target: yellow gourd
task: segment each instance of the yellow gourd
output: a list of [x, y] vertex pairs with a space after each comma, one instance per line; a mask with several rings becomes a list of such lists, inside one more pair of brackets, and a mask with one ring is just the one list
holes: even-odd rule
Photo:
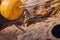
[[19, 6], [23, 6], [23, 4], [21, 0], [2, 0], [0, 9], [1, 13], [1, 15], [7, 19], [12, 20], [14, 20], [21, 16], [23, 11], [23, 8], [18, 8]]
[[1, 10], [1, 5], [0, 7], [0, 12]]
[[0, 4], [0, 12], [1, 10], [1, 2]]

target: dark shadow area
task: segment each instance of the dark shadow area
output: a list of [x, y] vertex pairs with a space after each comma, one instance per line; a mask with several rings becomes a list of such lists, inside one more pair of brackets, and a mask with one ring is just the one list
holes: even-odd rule
[[11, 21], [5, 18], [0, 14], [0, 31], [7, 27], [10, 23]]
[[17, 20], [11, 20], [4, 18], [0, 13], [0, 31], [6, 28], [7, 27], [8, 27], [16, 23]]
[[57, 38], [60, 38], [60, 24], [58, 24], [54, 26], [51, 32], [53, 35], [54, 36]]
[[41, 22], [47, 20], [48, 17], [33, 17], [35, 18], [30, 18], [27, 23], [28, 25], [27, 26], [31, 25], [32, 24], [36, 24], [34, 23]]

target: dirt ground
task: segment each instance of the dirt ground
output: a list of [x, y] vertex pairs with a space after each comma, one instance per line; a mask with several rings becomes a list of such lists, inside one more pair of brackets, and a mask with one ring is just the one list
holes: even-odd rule
[[25, 33], [19, 29], [14, 25], [11, 26], [4, 29], [5, 30], [0, 31], [0, 40], [60, 40], [60, 39], [58, 39], [51, 34], [51, 31], [54, 26], [58, 24], [60, 24], [60, 16], [56, 17], [52, 17], [46, 18], [40, 18], [36, 19], [35, 23], [32, 24], [28, 27], [23, 27], [23, 28], [26, 32]]

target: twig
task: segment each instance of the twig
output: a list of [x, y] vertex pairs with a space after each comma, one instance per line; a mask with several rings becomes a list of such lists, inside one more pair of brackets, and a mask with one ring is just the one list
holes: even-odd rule
[[[40, 2], [36, 3], [23, 6], [19, 6], [19, 8], [20, 8], [24, 7], [23, 8], [27, 7], [31, 7], [37, 5], [42, 6], [46, 4], [42, 4], [40, 3], [45, 3], [45, 1], [42, 2]], [[58, 1], [54, 1], [56, 2], [48, 3], [49, 4], [53, 4], [58, 3]]]

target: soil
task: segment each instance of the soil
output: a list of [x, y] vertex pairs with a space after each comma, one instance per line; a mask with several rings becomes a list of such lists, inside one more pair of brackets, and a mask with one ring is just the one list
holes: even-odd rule
[[55, 37], [55, 36], [52, 35], [51, 31], [55, 25], [56, 25], [60, 24], [60, 16], [56, 16], [58, 17], [55, 16], [54, 17], [44, 18], [39, 18], [35, 20], [35, 23], [32, 23], [30, 26], [26, 27], [22, 27], [21, 25], [21, 29], [22, 28], [27, 32], [24, 32], [19, 29], [14, 25], [11, 26], [4, 29], [5, 30], [0, 31], [0, 40], [60, 40], [60, 39]]

